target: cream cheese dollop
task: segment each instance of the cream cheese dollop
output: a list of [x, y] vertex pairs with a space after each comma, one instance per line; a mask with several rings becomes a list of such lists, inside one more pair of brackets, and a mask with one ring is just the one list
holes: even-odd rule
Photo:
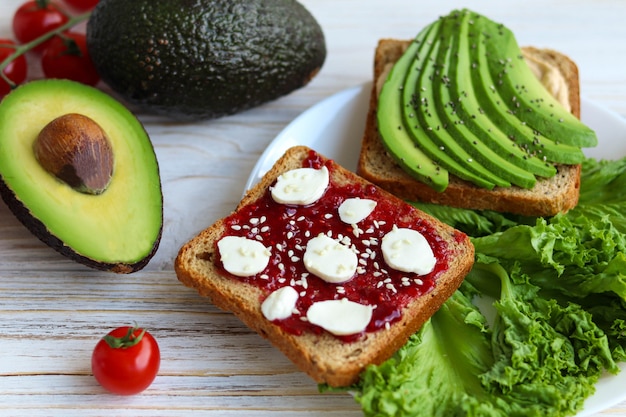
[[383, 237], [381, 245], [383, 256], [388, 265], [397, 270], [405, 272], [412, 272], [421, 275], [431, 272], [434, 268], [436, 261], [433, 251], [425, 237], [417, 231], [409, 228], [399, 228], [394, 225], [393, 229]]
[[354, 302], [344, 298], [339, 300], [329, 300], [316, 302], [311, 305], [306, 314], [307, 319], [311, 323], [321, 327], [334, 335], [343, 336], [356, 334], [365, 330], [372, 317], [373, 307]]
[[321, 169], [307, 168], [299, 168], [288, 171], [280, 175], [271, 190], [272, 198], [278, 203], [283, 204], [306, 205], [316, 202], [324, 193], [329, 184], [330, 180], [329, 171], [324, 165]]
[[376, 201], [370, 199], [352, 198], [348, 198], [342, 202], [338, 209], [340, 218], [344, 223], [351, 224], [357, 224], [369, 216], [373, 211], [377, 205]]
[[261, 306], [262, 312], [266, 319], [271, 321], [285, 319], [292, 315], [299, 297], [297, 292], [292, 286], [286, 286], [273, 291], [263, 302]]
[[218, 249], [224, 268], [230, 273], [236, 276], [243, 277], [253, 276], [263, 271], [267, 266], [269, 262], [271, 251], [260, 242], [243, 237], [235, 236], [225, 236], [217, 242]]
[[348, 247], [322, 233], [308, 241], [303, 258], [305, 268], [311, 273], [330, 283], [341, 283], [350, 280], [354, 275], [357, 269], [358, 263], [357, 255]]

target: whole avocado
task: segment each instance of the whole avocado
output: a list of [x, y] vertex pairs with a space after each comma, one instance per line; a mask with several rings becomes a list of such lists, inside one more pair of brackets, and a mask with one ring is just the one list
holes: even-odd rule
[[103, 81], [114, 91], [139, 110], [183, 120], [198, 120], [216, 118], [254, 107], [287, 94], [307, 84], [321, 68], [326, 56], [325, 38], [321, 27], [307, 9], [294, 0], [101, 0], [92, 13], [87, 25], [87, 44], [92, 59]]

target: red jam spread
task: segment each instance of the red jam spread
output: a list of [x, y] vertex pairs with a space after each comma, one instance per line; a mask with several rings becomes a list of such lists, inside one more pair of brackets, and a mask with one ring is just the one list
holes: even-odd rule
[[[358, 184], [338, 185], [332, 181], [332, 163], [328, 160], [325, 164], [331, 173], [331, 182], [322, 198], [309, 206], [296, 206], [276, 203], [272, 198], [269, 190], [256, 202], [247, 206], [225, 219], [226, 231], [224, 235], [240, 236], [259, 241], [272, 250], [270, 261], [265, 271], [250, 277], [231, 277], [262, 288], [266, 296], [283, 286], [292, 286], [300, 295], [296, 305], [298, 313], [281, 320], [274, 321], [286, 331], [295, 335], [307, 331], [322, 333], [323, 329], [306, 321], [306, 312], [313, 303], [319, 301], [345, 298], [364, 305], [375, 305], [372, 318], [365, 332], [374, 332], [384, 328], [400, 318], [404, 307], [415, 298], [427, 293], [434, 287], [437, 276], [447, 269], [449, 255], [447, 242], [440, 237], [426, 221], [413, 221], [410, 213], [416, 210], [409, 205], [397, 206], [386, 200], [375, 186]], [[302, 261], [308, 240], [323, 232], [355, 249], [359, 259], [359, 270], [350, 281], [339, 284], [331, 284], [308, 272]], [[383, 237], [394, 227], [409, 228], [419, 231], [428, 241], [437, 260], [434, 270], [425, 276], [394, 270], [385, 263], [380, 246]], [[345, 199], [358, 197], [374, 200], [377, 204], [374, 211], [357, 225], [359, 231], [339, 219], [338, 208]], [[324, 162], [313, 151], [303, 163], [303, 167], [320, 169]], [[360, 334], [348, 336], [335, 336], [346, 341], [359, 340]]]

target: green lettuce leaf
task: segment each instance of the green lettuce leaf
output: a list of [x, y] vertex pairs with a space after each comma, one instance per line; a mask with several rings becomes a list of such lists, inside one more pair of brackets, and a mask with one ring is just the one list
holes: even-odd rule
[[594, 385], [604, 372], [618, 373], [617, 363], [626, 359], [626, 158], [619, 161], [597, 161], [589, 158], [583, 165], [580, 199], [577, 208], [552, 218], [527, 218], [484, 211], [476, 211], [421, 204], [416, 206], [471, 236], [476, 250], [476, 263], [463, 285], [402, 349], [382, 365], [368, 367], [354, 390], [366, 416], [568, 416], [580, 410], [585, 399], [594, 392]]
[[445, 416], [464, 415], [463, 410], [471, 405], [478, 406], [482, 397], [487, 408], [491, 408], [489, 401], [483, 398], [491, 396], [483, 388], [479, 376], [490, 368], [493, 361], [489, 336], [484, 317], [466, 296], [458, 290], [448, 301], [393, 358], [379, 366], [371, 366], [363, 373], [360, 387], [361, 391], [356, 397], [367, 416]]

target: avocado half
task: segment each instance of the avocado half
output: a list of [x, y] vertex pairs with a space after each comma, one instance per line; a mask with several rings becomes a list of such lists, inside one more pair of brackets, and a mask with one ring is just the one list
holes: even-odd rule
[[[163, 219], [163, 202], [158, 163], [152, 144], [144, 128], [134, 115], [120, 103], [100, 90], [67, 80], [36, 80], [18, 87], [0, 102], [0, 195], [17, 218], [38, 238], [68, 258], [93, 268], [120, 273], [130, 273], [142, 269], [156, 252], [161, 238]], [[65, 115], [84, 115], [97, 124], [108, 139], [112, 161], [108, 184], [103, 189], [91, 193], [81, 190], [69, 181], [64, 181], [43, 166], [34, 149], [42, 130], [54, 120]]]

